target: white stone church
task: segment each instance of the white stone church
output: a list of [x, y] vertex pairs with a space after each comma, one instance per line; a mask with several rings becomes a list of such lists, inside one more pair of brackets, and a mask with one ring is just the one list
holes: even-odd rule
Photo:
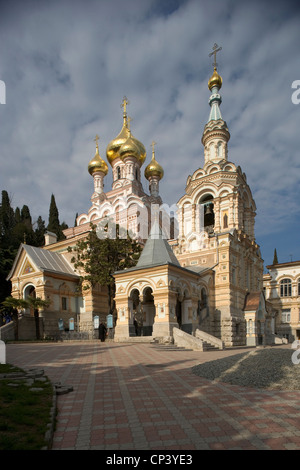
[[[37, 296], [51, 301], [50, 307], [41, 312], [44, 336], [54, 336], [64, 330], [85, 333], [91, 338], [97, 336], [96, 321], [107, 320], [107, 291], [103, 286], [80, 291], [79, 286], [79, 273], [74, 270], [68, 249], [89, 232], [91, 222], [101, 228], [103, 221], [111, 220], [127, 229], [142, 242], [144, 247], [136, 267], [115, 273], [116, 289], [116, 309], [113, 326], [114, 340], [120, 341], [140, 335], [160, 339], [173, 338], [174, 328], [194, 336], [209, 334], [227, 346], [270, 344], [274, 342], [276, 315], [271, 303], [265, 300], [263, 288], [263, 261], [255, 236], [255, 224], [256, 206], [245, 174], [238, 164], [230, 161], [228, 147], [230, 133], [220, 111], [222, 79], [215, 64], [213, 73], [208, 82], [210, 113], [202, 137], [204, 155], [202, 167], [193, 169], [187, 180], [185, 191], [177, 204], [175, 214], [168, 213], [159, 193], [159, 184], [165, 173], [155, 157], [154, 144], [151, 159], [147, 165], [145, 146], [132, 135], [127, 110], [127, 98], [123, 99], [123, 121], [120, 133], [107, 145], [106, 162], [100, 155], [96, 136], [96, 152], [87, 167], [93, 179], [93, 190], [90, 210], [78, 216], [76, 226], [64, 230], [66, 239], [58, 242], [53, 234], [47, 234], [44, 248], [36, 248], [22, 243], [8, 278], [12, 284], [12, 296], [17, 297]], [[103, 182], [110, 168], [113, 178], [111, 190], [104, 192]], [[149, 183], [149, 192], [145, 191], [141, 182], [142, 168]]]

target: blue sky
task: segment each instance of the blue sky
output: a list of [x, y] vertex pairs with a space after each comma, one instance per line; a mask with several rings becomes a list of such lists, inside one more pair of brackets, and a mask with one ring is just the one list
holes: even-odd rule
[[[266, 265], [272, 263], [275, 246], [280, 262], [300, 259], [300, 106], [292, 102], [292, 82], [300, 79], [300, 49], [299, 45], [300, 11], [294, 1], [242, 1], [109, 0], [13, 1], [1, 3], [0, 28], [0, 79], [6, 84], [6, 104], [0, 104], [0, 190], [6, 189], [11, 196], [13, 207], [28, 205], [34, 219], [41, 215], [47, 223], [51, 193], [55, 196], [61, 220], [72, 226], [77, 213], [88, 212], [94, 183], [86, 168], [95, 151], [93, 138], [98, 133], [100, 154], [104, 159], [107, 144], [119, 133], [122, 123], [121, 103], [124, 95], [130, 100], [128, 111], [133, 135], [143, 143], [147, 151], [146, 165], [151, 156], [151, 141], [156, 141], [156, 157], [166, 172], [159, 188], [164, 201], [172, 206], [184, 193], [187, 177], [204, 164], [201, 136], [209, 114], [207, 82], [212, 72], [212, 58], [208, 58], [214, 42], [223, 47], [217, 58], [219, 72], [223, 78], [221, 111], [231, 134], [228, 159], [241, 167], [246, 174], [257, 206], [256, 235]], [[109, 175], [105, 181], [105, 191], [110, 189], [111, 179]]]

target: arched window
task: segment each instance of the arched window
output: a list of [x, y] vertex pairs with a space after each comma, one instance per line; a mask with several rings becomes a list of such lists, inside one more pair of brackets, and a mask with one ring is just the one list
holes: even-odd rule
[[212, 195], [208, 195], [203, 198], [202, 197], [201, 203], [204, 207], [204, 227], [213, 226], [214, 224], [214, 210], [213, 197]]
[[117, 167], [117, 179], [120, 179], [121, 177], [121, 171], [120, 167]]
[[138, 169], [136, 167], [135, 174], [136, 180], [140, 180], [139, 179]]
[[291, 279], [285, 278], [280, 281], [280, 296], [283, 297], [288, 297], [292, 295], [292, 284]]

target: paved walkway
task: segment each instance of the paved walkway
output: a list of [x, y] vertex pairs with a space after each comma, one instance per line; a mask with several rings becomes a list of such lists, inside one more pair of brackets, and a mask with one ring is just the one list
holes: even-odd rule
[[190, 368], [199, 363], [242, 352], [238, 350], [203, 352], [178, 350], [153, 344], [125, 344], [97, 341], [48, 344], [7, 344], [7, 361], [23, 368], [42, 368], [51, 381], [73, 386], [73, 392], [58, 396], [58, 419], [53, 445], [54, 450], [72, 449], [119, 450], [188, 450], [211, 449], [215, 450], [232, 449], [255, 450], [260, 449], [287, 450], [300, 449], [300, 392], [273, 392], [215, 383], [193, 375]]

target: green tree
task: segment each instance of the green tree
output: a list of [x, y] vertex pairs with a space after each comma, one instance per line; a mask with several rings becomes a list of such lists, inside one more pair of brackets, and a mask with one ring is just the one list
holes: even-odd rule
[[[127, 231], [123, 232], [118, 225], [111, 224], [104, 227], [103, 232], [104, 236], [100, 237], [95, 225], [91, 225], [91, 230], [85, 240], [78, 241], [74, 248], [69, 247], [69, 251], [75, 253], [71, 260], [75, 268], [81, 276], [81, 284], [87, 280], [89, 285], [94, 286], [98, 284], [102, 286], [106, 286], [108, 291], [108, 313], [113, 315], [115, 308], [115, 304], [114, 300], [115, 292], [115, 281], [113, 275], [116, 271], [135, 266], [141, 253], [141, 247], [138, 242], [132, 239]], [[114, 236], [111, 236], [112, 231]]]
[[11, 294], [11, 283], [6, 280], [8, 274], [13, 264], [16, 252], [13, 247], [4, 247], [0, 246], [0, 303], [7, 297]]
[[16, 207], [15, 212], [15, 219], [16, 223], [22, 222], [21, 221], [21, 212], [19, 207]]
[[9, 197], [7, 191], [3, 190], [2, 193], [2, 197], [0, 209], [0, 235], [1, 245], [9, 246], [10, 240], [11, 232], [16, 223], [15, 218], [14, 210], [11, 206], [11, 202]]
[[[57, 236], [57, 240], [59, 241], [65, 238], [65, 237], [62, 231], [62, 228], [59, 221], [59, 211], [58, 211], [54, 195], [52, 193], [51, 198], [49, 210], [49, 219], [48, 223], [47, 230], [56, 234]], [[64, 224], [64, 228], [66, 228], [66, 224]]]
[[43, 217], [39, 216], [36, 223], [35, 236], [37, 246], [40, 247], [44, 245], [44, 238], [46, 230], [45, 221], [41, 218]]

